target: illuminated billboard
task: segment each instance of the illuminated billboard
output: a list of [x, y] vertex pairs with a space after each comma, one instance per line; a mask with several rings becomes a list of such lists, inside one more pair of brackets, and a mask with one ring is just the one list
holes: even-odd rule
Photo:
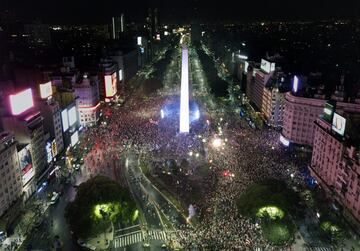
[[71, 126], [75, 124], [77, 120], [77, 118], [76, 109], [74, 105], [73, 107], [68, 110], [68, 116], [69, 126]]
[[75, 146], [76, 144], [77, 142], [78, 144], [79, 138], [78, 131], [75, 131], [71, 136], [71, 146]]
[[269, 73], [275, 70], [275, 63], [270, 63], [269, 61], [262, 59], [261, 60], [261, 68], [264, 72]]
[[323, 113], [323, 118], [331, 123], [333, 119], [334, 110], [334, 106], [328, 102], [326, 103], [325, 104], [324, 110]]
[[336, 113], [334, 113], [332, 125], [333, 132], [334, 131], [342, 136], [344, 135], [346, 123], [346, 119], [338, 114]]
[[12, 95], [9, 96], [10, 101], [11, 111], [13, 115], [18, 115], [33, 107], [34, 105], [33, 101], [32, 92], [31, 88], [29, 88], [25, 90], [16, 94]]
[[35, 171], [32, 164], [32, 160], [31, 156], [30, 149], [29, 145], [28, 145], [22, 149], [18, 154], [19, 158], [20, 167], [22, 171], [22, 181], [24, 187], [34, 176], [35, 174]]
[[121, 68], [119, 71], [119, 81], [122, 81], [123, 79], [123, 72]]
[[295, 74], [293, 81], [293, 92], [295, 92], [295, 94], [298, 90], [299, 84], [299, 80], [297, 76]]
[[46, 82], [48, 83], [42, 84], [39, 85], [40, 89], [40, 95], [42, 99], [45, 99], [52, 95], [52, 87], [51, 82]]
[[247, 73], [248, 71], [249, 63], [246, 61], [245, 60], [244, 67], [244, 72]]
[[52, 154], [51, 147], [51, 143], [49, 142], [47, 142], [46, 146], [47, 162], [48, 163], [50, 163], [51, 162], [53, 157]]
[[111, 75], [105, 75], [105, 93], [106, 97], [112, 97], [116, 94], [117, 90], [117, 77], [115, 72]]
[[56, 141], [54, 139], [51, 144], [52, 157], [53, 156], [54, 157], [58, 154]]
[[284, 146], [288, 147], [290, 144], [289, 140], [284, 137], [285, 136], [280, 135], [280, 139], [279, 139], [280, 141]]
[[62, 111], [61, 114], [63, 128], [63, 132], [67, 131], [69, 127], [68, 114], [67, 110], [66, 109]]

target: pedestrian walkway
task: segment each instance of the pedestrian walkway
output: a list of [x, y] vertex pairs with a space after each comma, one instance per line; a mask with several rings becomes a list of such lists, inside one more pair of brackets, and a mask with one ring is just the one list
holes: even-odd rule
[[184, 232], [180, 231], [174, 231], [152, 230], [147, 231], [149, 232], [142, 231], [138, 230], [140, 231], [137, 231], [121, 235], [114, 237], [114, 241], [113, 242], [114, 248], [119, 248], [124, 247], [145, 241], [146, 240], [157, 240], [168, 241], [173, 240], [173, 241], [178, 238], [185, 238]]
[[142, 231], [137, 231], [135, 232], [134, 232], [115, 237], [113, 242], [114, 248], [119, 248], [128, 246], [133, 244], [142, 242], [144, 240]]
[[330, 247], [310, 247], [309, 250], [312, 251], [334, 251], [334, 249]]
[[165, 240], [166, 242], [167, 238], [167, 235], [165, 231], [159, 230], [151, 230], [150, 232], [149, 230], [148, 238], [151, 240]]

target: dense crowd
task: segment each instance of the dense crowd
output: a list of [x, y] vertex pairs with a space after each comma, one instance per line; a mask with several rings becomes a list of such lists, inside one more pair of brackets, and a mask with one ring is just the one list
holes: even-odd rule
[[[158, 93], [144, 98], [135, 97], [127, 99], [122, 107], [107, 107], [102, 110], [104, 120], [101, 126], [88, 129], [84, 138], [95, 145], [85, 158], [85, 165], [91, 173], [100, 173], [112, 175], [112, 171], [120, 166], [121, 160], [125, 152], [130, 151], [142, 157], [154, 173], [163, 169], [167, 160], [174, 160], [179, 166], [182, 160], [187, 160], [190, 167], [177, 177], [164, 182], [173, 182], [171, 189], [188, 204], [194, 203], [202, 222], [195, 227], [184, 226], [185, 237], [180, 241], [184, 247], [198, 246], [219, 250], [248, 249], [256, 247], [262, 247], [271, 248], [263, 238], [258, 222], [252, 221], [238, 214], [236, 206], [236, 199], [247, 187], [253, 183], [270, 178], [281, 179], [293, 184], [301, 182], [297, 172], [303, 158], [289, 153], [279, 145], [278, 133], [270, 130], [255, 130], [249, 127], [246, 121], [235, 116], [209, 112], [204, 112], [199, 120], [192, 123], [190, 133], [185, 135], [178, 133], [179, 116], [175, 112], [164, 118], [160, 117], [160, 111], [164, 105], [172, 103], [176, 97], [162, 95]], [[191, 201], [188, 195], [193, 187], [191, 181], [196, 181], [197, 185], [201, 187], [202, 197], [199, 201]], [[197, 169], [206, 163], [211, 169], [205, 177], [199, 177]], [[221, 138], [225, 144], [220, 147], [213, 147], [211, 143], [215, 136]], [[221, 175], [224, 170], [234, 175], [231, 176]], [[166, 175], [160, 177], [168, 180]]]

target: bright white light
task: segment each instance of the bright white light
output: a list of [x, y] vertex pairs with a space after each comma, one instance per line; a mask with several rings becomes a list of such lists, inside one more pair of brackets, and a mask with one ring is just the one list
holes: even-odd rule
[[298, 84], [299, 80], [297, 76], [294, 76], [293, 85], [293, 91], [296, 92], [298, 91]]
[[137, 45], [142, 45], [142, 37], [138, 36], [140, 37], [137, 37]]
[[165, 116], [164, 112], [161, 108], [161, 118], [163, 119]]
[[188, 49], [184, 46], [183, 45], [182, 52], [182, 65], [181, 80], [181, 84], [180, 105], [180, 132], [183, 133], [188, 133], [189, 131], [189, 86], [188, 65]]
[[195, 119], [199, 119], [200, 118], [200, 114], [199, 110], [196, 110], [195, 113]]
[[219, 138], [215, 138], [212, 142], [212, 146], [216, 148], [220, 147], [222, 144], [222, 140]]
[[288, 140], [284, 137], [281, 135], [280, 136], [280, 141], [284, 146], [288, 147], [290, 143], [289, 140]]
[[79, 140], [78, 130], [77, 132], [76, 130], [72, 136], [71, 134], [71, 146], [75, 146], [76, 144]]
[[77, 120], [76, 109], [74, 105], [73, 107], [68, 110], [69, 126], [72, 126]]
[[63, 128], [63, 132], [67, 131], [69, 127], [68, 117], [68, 113], [66, 108], [65, 111], [64, 109], [61, 113], [62, 121]]
[[247, 60], [248, 58], [248, 56], [244, 55], [240, 55], [239, 53], [238, 57], [241, 59]]

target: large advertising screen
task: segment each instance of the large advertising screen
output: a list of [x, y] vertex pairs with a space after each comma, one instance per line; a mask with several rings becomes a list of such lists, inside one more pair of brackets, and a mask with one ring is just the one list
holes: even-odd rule
[[264, 59], [261, 59], [261, 68], [264, 72], [269, 73], [275, 70], [275, 63], [271, 63], [268, 61]]
[[116, 94], [117, 90], [117, 79], [116, 72], [112, 73], [114, 74], [109, 75], [105, 75], [105, 91], [106, 97], [112, 97]]
[[42, 99], [45, 99], [52, 95], [52, 87], [51, 82], [46, 82], [48, 83], [42, 84], [39, 85], [40, 89], [40, 95]]
[[52, 161], [53, 155], [52, 157], [51, 145], [50, 141], [48, 142], [47, 142], [46, 146], [47, 162], [48, 163], [50, 163]]
[[32, 178], [35, 174], [35, 171], [32, 164], [32, 160], [31, 156], [30, 149], [29, 145], [28, 145], [22, 149], [18, 154], [19, 157], [20, 167], [22, 171], [22, 181], [24, 187]]
[[299, 80], [297, 76], [295, 74], [293, 81], [293, 92], [295, 92], [295, 94], [298, 90], [299, 84]]
[[248, 71], [249, 63], [246, 61], [245, 60], [244, 67], [244, 73], [247, 73]]
[[123, 79], [123, 72], [121, 68], [119, 71], [119, 81], [122, 81]]
[[332, 125], [333, 132], [334, 131], [342, 136], [344, 135], [346, 123], [346, 119], [340, 115], [336, 113], [334, 113]]
[[68, 110], [68, 116], [69, 126], [71, 126], [75, 124], [77, 120], [77, 118], [76, 109], [74, 105], [73, 107]]
[[34, 105], [33, 101], [32, 92], [31, 88], [29, 88], [16, 94], [12, 95], [9, 96], [10, 102], [11, 111], [13, 115], [18, 115], [33, 107]]
[[69, 127], [68, 114], [67, 109], [66, 109], [62, 111], [61, 114], [63, 128], [63, 132], [66, 132], [67, 131]]
[[73, 146], [77, 145], [76, 144], [79, 140], [79, 138], [78, 131], [75, 131], [71, 136], [71, 145]]

